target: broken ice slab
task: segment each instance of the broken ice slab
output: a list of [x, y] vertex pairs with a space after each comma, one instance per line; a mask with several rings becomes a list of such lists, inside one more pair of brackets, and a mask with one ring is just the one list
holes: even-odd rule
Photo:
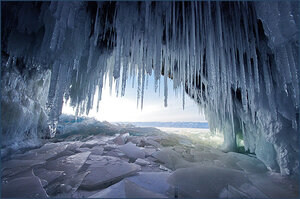
[[299, 198], [299, 180], [296, 176], [296, 178], [292, 178], [287, 176], [281, 176], [280, 173], [268, 172], [266, 173], [261, 173], [253, 174], [249, 175], [249, 179], [252, 184], [256, 187], [264, 194], [270, 198]]
[[86, 152], [92, 150], [90, 148], [84, 147], [85, 148], [80, 148], [76, 149], [75, 153], [76, 152], [81, 153], [83, 152]]
[[67, 149], [59, 153], [55, 156], [51, 158], [47, 159], [47, 161], [49, 161], [54, 160], [59, 158], [71, 156], [79, 152], [78, 151], [78, 150], [74, 148], [73, 149], [73, 145], [71, 148], [70, 146], [71, 150], [70, 151], [67, 146]]
[[102, 144], [103, 143], [97, 140], [91, 140], [89, 141], [88, 141], [82, 144], [81, 147], [82, 148], [92, 148], [98, 145]]
[[54, 160], [47, 161], [45, 165], [45, 169], [52, 170], [56, 170], [58, 169], [65, 172], [66, 176], [68, 176], [78, 172], [79, 170], [83, 165], [85, 163], [91, 152], [84, 152], [80, 153], [77, 153], [77, 154], [66, 157], [62, 157]]
[[[167, 182], [167, 180], [170, 175], [170, 173], [164, 172], [138, 172], [138, 175], [133, 175], [135, 176], [124, 178], [134, 183], [140, 187], [154, 193], [165, 195], [170, 186]], [[129, 195], [129, 192], [126, 196], [124, 185], [124, 180], [122, 180], [122, 181], [111, 186], [107, 188], [92, 196], [90, 197], [101, 198], [119, 198], [132, 197], [136, 197], [133, 195]], [[159, 197], [155, 194], [156, 195], [150, 194], [152, 195], [136, 195], [136, 196], [142, 197]]]
[[136, 164], [143, 166], [148, 165], [151, 163], [143, 159], [139, 158], [137, 160], [136, 158], [135, 164]]
[[150, 191], [144, 188], [139, 186], [133, 182], [129, 181], [130, 180], [125, 180], [124, 183], [126, 195], [127, 198], [167, 198], [166, 196], [161, 194]]
[[[48, 185], [59, 180], [63, 175], [63, 171], [55, 171], [49, 170], [42, 168], [36, 168], [38, 169], [34, 169], [33, 172], [36, 176], [38, 176], [41, 180], [45, 180], [47, 182], [47, 186]], [[58, 167], [57, 169], [59, 169]]]
[[257, 187], [252, 185], [248, 183], [244, 183], [246, 184], [243, 184], [239, 187], [238, 188], [239, 190], [244, 192], [245, 193], [251, 197], [249, 198], [268, 198], [265, 194], [261, 192], [262, 191], [257, 188]]
[[103, 158], [103, 156], [99, 155], [90, 155], [87, 161], [86, 162], [87, 164], [91, 164], [95, 162], [93, 161], [101, 161]]
[[89, 197], [90, 198], [166, 198], [166, 196], [162, 195], [163, 194], [153, 192], [142, 187], [133, 182], [129, 180], [125, 179], [115, 184]]
[[167, 172], [138, 172], [138, 175], [126, 178], [126, 179], [131, 181], [140, 186], [153, 192], [158, 193], [165, 195], [166, 195], [170, 185], [167, 181], [167, 180], [171, 174]]
[[188, 147], [194, 147], [194, 145], [190, 139], [184, 138], [179, 138], [178, 140], [180, 145], [182, 145]]
[[238, 188], [233, 186], [229, 185], [222, 190], [219, 196], [219, 198], [269, 198], [264, 194], [256, 187], [250, 184], [246, 183], [239, 187]]
[[245, 183], [249, 182], [244, 173], [239, 171], [225, 168], [215, 167], [198, 166], [196, 167], [182, 168], [178, 169], [169, 177], [168, 182], [176, 188], [178, 189], [179, 197], [208, 198], [217, 198], [224, 188], [229, 184], [235, 187], [237, 187]]
[[212, 161], [218, 159], [220, 156], [214, 153], [203, 151], [200, 152], [194, 151], [193, 152], [194, 161], [200, 162], [203, 161]]
[[81, 147], [84, 143], [85, 142], [77, 141], [69, 141], [64, 143], [68, 144], [67, 145], [66, 151], [67, 150], [69, 150], [75, 152], [76, 150], [77, 149]]
[[58, 182], [53, 185], [54, 186], [48, 187], [47, 188], [47, 193], [52, 194], [51, 196], [67, 198], [73, 197], [74, 192], [75, 193], [82, 182], [84, 178], [88, 173], [87, 171], [83, 171], [76, 174], [72, 175], [65, 179], [64, 180], [63, 182]]
[[[237, 164], [240, 160], [235, 156], [230, 154], [231, 153], [223, 153], [223, 155], [218, 157], [217, 160], [214, 160], [214, 163], [217, 163], [216, 166], [219, 165], [217, 166], [222, 166], [226, 168], [238, 170], [243, 171], [243, 169]], [[218, 160], [220, 161], [217, 161]]]
[[[52, 196], [56, 196], [58, 194], [72, 193], [77, 190], [77, 189], [81, 183], [83, 178], [88, 174], [84, 171], [80, 172], [81, 169], [85, 163], [87, 159], [90, 154], [90, 152], [84, 152], [82, 153], [78, 153], [74, 155], [69, 156], [65, 156], [52, 160], [47, 161], [44, 167], [44, 168], [48, 170], [55, 171], [59, 170], [63, 172], [61, 177], [59, 177], [59, 181], [56, 181], [51, 184], [47, 185], [46, 190], [47, 188], [47, 193]], [[66, 195], [67, 198], [71, 195]]]
[[151, 156], [155, 151], [156, 153], [156, 149], [151, 147], [146, 147], [142, 150], [146, 153], [145, 154], [146, 157]]
[[10, 197], [11, 198], [44, 198], [48, 197], [47, 193], [45, 191], [42, 186], [40, 179], [33, 174], [31, 170], [29, 173], [28, 171], [28, 175], [10, 180], [8, 181], [2, 181], [1, 186], [2, 191], [1, 196], [1, 197], [6, 198]]
[[226, 185], [228, 186], [224, 188], [219, 195], [218, 199], [219, 198], [249, 198], [251, 197], [247, 194], [241, 191], [230, 185]]
[[[249, 173], [263, 173], [267, 172], [267, 169], [265, 165], [261, 161], [254, 157], [244, 154], [237, 153], [233, 152], [227, 152], [229, 153], [224, 153], [220, 155], [215, 156], [213, 160], [216, 166], [219, 166], [238, 170], [242, 170]], [[205, 152], [203, 153], [207, 153], [209, 152]], [[216, 155], [215, 151], [214, 154]]]
[[124, 180], [121, 181], [115, 184], [108, 187], [109, 188], [104, 189], [99, 192], [94, 194], [91, 196], [88, 197], [91, 198], [126, 198], [126, 196], [124, 184]]
[[120, 146], [119, 149], [121, 151], [128, 157], [135, 160], [135, 159], [140, 158], [145, 158], [145, 152], [142, 150], [143, 148], [138, 147], [134, 144], [130, 142], [129, 142], [124, 145]]
[[32, 159], [27, 160], [17, 159], [12, 159], [14, 160], [10, 160], [3, 162], [2, 162], [1, 166], [1, 170], [8, 169], [8, 168], [25, 167], [31, 167], [35, 165], [42, 164], [45, 162], [42, 160], [30, 160]]
[[109, 141], [112, 141], [115, 137], [116, 136], [101, 135], [94, 135], [93, 138], [93, 140], [97, 140], [99, 145], [101, 145], [105, 144]]
[[104, 150], [105, 149], [101, 146], [95, 146], [90, 150], [91, 152], [91, 154], [96, 155], [102, 155]]
[[160, 143], [156, 142], [153, 138], [148, 138], [143, 141], [148, 145], [151, 145], [157, 148], [163, 148], [163, 147]]
[[227, 154], [234, 157], [238, 159], [238, 161], [236, 164], [246, 172], [251, 173], [264, 173], [268, 171], [266, 167], [263, 162], [254, 157], [253, 157], [243, 154], [232, 152], [227, 153]]
[[104, 147], [104, 151], [110, 151], [114, 149], [117, 149], [119, 147], [117, 145], [113, 144], [106, 144]]
[[2, 162], [1, 169], [2, 174], [2, 178], [5, 177], [13, 176], [25, 171], [31, 168], [36, 165], [44, 164], [46, 162], [43, 160], [20, 160], [17, 159], [13, 160], [9, 160], [5, 162]]
[[125, 139], [127, 139], [127, 142], [131, 142], [135, 144], [140, 147], [144, 147], [145, 146], [145, 142], [144, 141], [145, 137], [143, 136], [129, 136]]
[[167, 147], [179, 145], [180, 143], [179, 139], [174, 135], [170, 136], [166, 136], [160, 139], [159, 142], [163, 147]]
[[252, 160], [241, 161], [237, 162], [237, 165], [241, 168], [246, 172], [251, 173], [264, 173], [268, 171], [265, 165], [259, 160], [255, 158], [252, 158], [255, 160], [250, 161]]
[[57, 143], [47, 143], [40, 148], [29, 151], [26, 153], [20, 155], [19, 156], [14, 158], [25, 160], [46, 160], [54, 157], [58, 154], [64, 151], [68, 147], [69, 143], [65, 142], [61, 142]]
[[178, 168], [187, 167], [193, 165], [193, 163], [187, 161], [182, 158], [181, 155], [170, 148], [163, 148], [163, 149], [152, 154], [152, 156], [161, 162], [165, 164], [166, 167], [172, 170], [174, 170]]
[[173, 171], [171, 170], [166, 167], [162, 165], [160, 165], [159, 168], [160, 169], [164, 171], [171, 172]]
[[119, 145], [124, 145], [126, 142], [129, 136], [129, 133], [124, 133], [126, 134], [122, 134], [113, 139], [113, 142]]
[[141, 167], [138, 165], [133, 163], [129, 163], [122, 160], [118, 158], [109, 156], [100, 156], [95, 160], [86, 162], [91, 165], [86, 169], [89, 173], [84, 179], [80, 187], [82, 189], [90, 190], [104, 188], [110, 186], [110, 185], [115, 183], [127, 176], [129, 176], [141, 170]]
[[117, 149], [113, 149], [109, 151], [105, 151], [103, 154], [106, 156], [120, 157], [121, 158], [129, 160], [129, 158], [120, 150], [116, 148]]
[[90, 191], [88, 190], [77, 189], [76, 192], [72, 193], [71, 198], [87, 198], [99, 192], [99, 190]]
[[182, 146], [178, 145], [173, 147], [174, 151], [179, 152], [177, 153], [184, 154], [186, 152], [186, 148]]

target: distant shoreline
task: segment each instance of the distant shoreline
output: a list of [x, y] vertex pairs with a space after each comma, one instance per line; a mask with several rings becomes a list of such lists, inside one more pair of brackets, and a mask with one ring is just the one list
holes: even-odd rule
[[131, 124], [140, 127], [163, 127], [180, 128], [201, 128], [208, 129], [209, 127], [209, 126], [207, 122], [111, 122], [114, 124]]

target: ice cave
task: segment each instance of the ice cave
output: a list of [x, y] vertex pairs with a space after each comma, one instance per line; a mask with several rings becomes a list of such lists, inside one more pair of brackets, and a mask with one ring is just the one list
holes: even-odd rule
[[[299, 198], [299, 1], [216, 2], [198, 1], [151, 2], [85, 1], [5, 2], [1, 1], [1, 198], [44, 198], [48, 197], [65, 198], [257, 198]], [[208, 145], [178, 134], [168, 134], [156, 128], [140, 127], [102, 122], [84, 116], [94, 107], [99, 109], [104, 81], [122, 97], [126, 94], [127, 81], [130, 77], [137, 81], [137, 100], [139, 110], [144, 108], [145, 87], [151, 74], [155, 79], [154, 91], [162, 84], [163, 104], [168, 107], [168, 90], [175, 90], [181, 96], [183, 109], [187, 98], [193, 99], [204, 113], [209, 125], [211, 135], [222, 135], [224, 140], [220, 146]], [[72, 116], [62, 114], [62, 108], [67, 100], [74, 109], [76, 114]], [[172, 87], [166, 83], [172, 79]]]

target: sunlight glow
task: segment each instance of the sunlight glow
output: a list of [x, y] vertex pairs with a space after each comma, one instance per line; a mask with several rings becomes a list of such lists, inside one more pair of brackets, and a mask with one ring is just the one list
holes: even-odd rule
[[[137, 109], [136, 88], [126, 87], [125, 97], [117, 97], [114, 88], [110, 94], [108, 79], [106, 79], [102, 93], [102, 99], [99, 104], [99, 112], [96, 111], [96, 104], [87, 116], [92, 117], [100, 121], [117, 122], [151, 122], [155, 121], [164, 122], [206, 122], [204, 115], [200, 111], [197, 104], [189, 96], [185, 95], [185, 110], [182, 109], [182, 101], [181, 96], [176, 97], [172, 87], [172, 80], [168, 80], [168, 85], [169, 89], [168, 96], [168, 106], [164, 107], [163, 97], [162, 93], [154, 93], [154, 77], [149, 75], [148, 90], [145, 90], [144, 103], [143, 111], [140, 107]], [[70, 107], [68, 101], [66, 105], [63, 106], [63, 114], [73, 114], [75, 113], [72, 107]], [[94, 101], [96, 101], [97, 92], [96, 92]], [[113, 81], [113, 88], [115, 87], [115, 83]]]

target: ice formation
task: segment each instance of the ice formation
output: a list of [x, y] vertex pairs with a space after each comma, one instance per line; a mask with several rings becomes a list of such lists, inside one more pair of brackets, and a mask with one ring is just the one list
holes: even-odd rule
[[[220, 150], [194, 141], [190, 138], [184, 137], [194, 145], [181, 144], [183, 137], [175, 134], [163, 134], [155, 135], [150, 128], [142, 128], [146, 131], [141, 132], [142, 127], [115, 125], [109, 124], [113, 129], [108, 137], [100, 130], [97, 135], [89, 135], [84, 138], [79, 138], [78, 135], [87, 135], [84, 130], [64, 138], [56, 137], [51, 141], [38, 148], [22, 153], [12, 155], [10, 159], [1, 162], [2, 168], [1, 184], [2, 190], [1, 196], [5, 198], [9, 197], [18, 198], [25, 195], [29, 198], [43, 197], [58, 198], [122, 198], [126, 197], [133, 198], [181, 198], [185, 197], [194, 198], [210, 197], [233, 198], [298, 198], [299, 192], [298, 179], [293, 176], [282, 176], [278, 173], [269, 172], [264, 164], [252, 154], [244, 154], [233, 152], [224, 152]], [[145, 156], [134, 161], [131, 154], [139, 154], [141, 150], [145, 152]], [[70, 121], [71, 117], [60, 117], [59, 126], [67, 121], [71, 122], [75, 117]], [[103, 129], [109, 125], [105, 122], [99, 122], [99, 129]], [[138, 135], [131, 135], [125, 132], [132, 132], [133, 128], [142, 134]], [[70, 129], [59, 128], [60, 134], [67, 133]], [[126, 137], [127, 142], [120, 142], [120, 137]], [[91, 118], [79, 118], [80, 123]], [[76, 124], [72, 123], [71, 126], [76, 130]], [[93, 125], [90, 120], [87, 125]]]
[[[70, 99], [78, 115], [89, 112], [92, 106], [99, 104], [104, 79], [109, 77], [110, 85], [114, 81], [121, 86], [120, 95], [124, 96], [127, 78], [133, 77], [138, 79], [137, 99], [139, 105], [143, 107], [144, 88], [149, 74], [154, 73], [158, 84], [159, 77], [164, 74], [164, 103], [167, 107], [167, 78], [173, 78], [173, 88], [182, 92], [183, 104], [186, 93], [195, 99], [203, 109], [213, 131], [224, 132], [224, 150], [237, 150], [236, 136], [243, 138], [245, 150], [255, 154], [272, 170], [280, 170], [283, 175], [298, 172], [299, 133], [299, 42], [298, 38], [299, 28], [299, 2], [284, 1], [280, 2], [147, 2], [2, 2], [2, 77], [8, 74], [7, 70], [16, 69], [25, 71], [38, 70], [40, 75], [50, 68], [51, 74], [46, 110], [51, 138], [55, 135], [58, 118], [61, 112], [64, 99]], [[2, 82], [2, 96], [1, 105], [6, 106], [3, 102], [11, 93], [7, 88], [11, 85], [10, 80]], [[2, 109], [2, 125], [14, 120]], [[22, 132], [17, 130], [24, 124], [21, 119], [15, 126], [15, 132], [24, 133], [35, 127], [27, 128]], [[22, 82], [25, 76], [22, 72], [15, 80], [15, 83]], [[3, 134], [8, 136], [11, 132], [10, 128], [4, 126]], [[20, 117], [25, 117], [26, 110], [18, 112]], [[98, 91], [98, 101], [93, 101], [97, 89]], [[33, 123], [37, 129], [38, 122]], [[12, 101], [18, 98], [13, 97]]]

